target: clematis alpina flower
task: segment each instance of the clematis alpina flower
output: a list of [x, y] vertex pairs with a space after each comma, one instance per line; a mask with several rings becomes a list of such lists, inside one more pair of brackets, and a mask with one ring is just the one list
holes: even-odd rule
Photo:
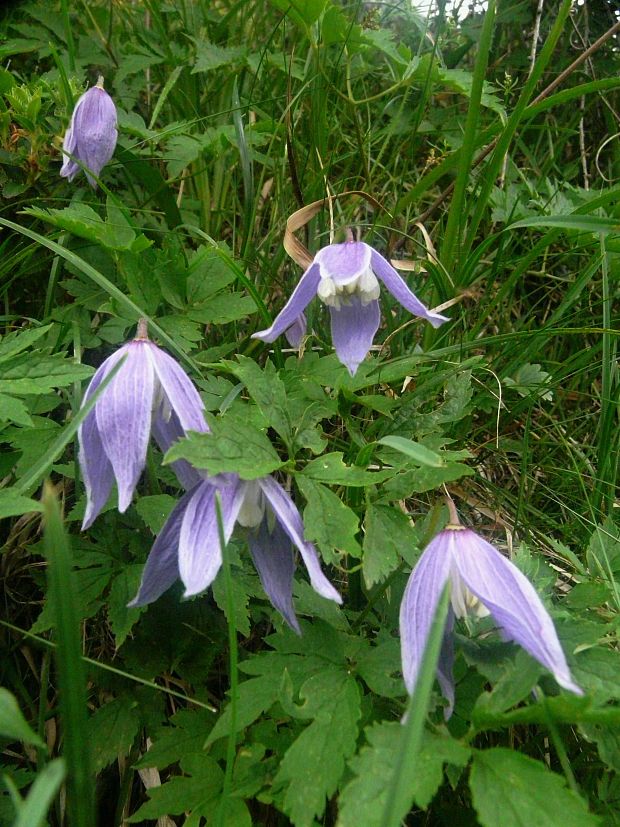
[[91, 186], [96, 187], [96, 182], [93, 174], [98, 177], [102, 169], [110, 160], [115, 150], [117, 139], [117, 113], [113, 100], [103, 88], [103, 77], [100, 76], [96, 85], [87, 90], [78, 100], [73, 111], [70, 124], [65, 134], [63, 145], [64, 160], [59, 174], [72, 181], [82, 167], [77, 162], [78, 160], [85, 169], [86, 176]]
[[[193, 383], [176, 361], [146, 338], [146, 324], [142, 321], [138, 327], [137, 338], [120, 348], [100, 366], [93, 377], [84, 397], [85, 404], [114, 367], [124, 358], [123, 363], [79, 428], [79, 461], [86, 489], [87, 503], [82, 529], [91, 525], [107, 501], [115, 478], [117, 483], [119, 511], [124, 512], [130, 504], [135, 487], [146, 463], [147, 448], [151, 431], [163, 452], [188, 430], [203, 432], [208, 430], [203, 413], [203, 404]], [[181, 460], [172, 466], [185, 488], [193, 487], [200, 478], [189, 464]]]
[[504, 638], [516, 642], [551, 672], [560, 686], [579, 695], [584, 693], [573, 681], [552, 620], [530, 582], [513, 564], [491, 545], [471, 530], [451, 523], [429, 543], [409, 578], [400, 608], [400, 625], [402, 668], [406, 688], [412, 695], [436, 608], [446, 583], [450, 583], [451, 603], [444, 633], [444, 643], [438, 666], [438, 680], [449, 704], [445, 716], [450, 717], [454, 703], [454, 688], [452, 676], [452, 630], [455, 617], [464, 617], [469, 610], [480, 616], [490, 614], [498, 625]]
[[313, 589], [325, 598], [341, 603], [341, 597], [323, 574], [315, 547], [304, 539], [303, 523], [299, 512], [289, 495], [272, 476], [268, 476], [251, 481], [243, 481], [235, 474], [221, 474], [214, 480], [204, 479], [181, 499], [170, 515], [154, 544], [147, 560], [138, 593], [129, 606], [141, 606], [153, 602], [180, 578], [184, 584], [186, 597], [200, 593], [213, 582], [222, 564], [216, 506], [216, 491], [220, 491], [224, 540], [228, 543], [236, 524], [244, 530], [252, 557], [264, 589], [272, 604], [295, 631], [299, 632], [299, 625], [292, 605], [292, 587], [295, 564], [293, 546], [297, 547], [308, 572]]
[[302, 276], [291, 297], [270, 328], [253, 334], [253, 337], [271, 343], [284, 332], [291, 341], [290, 332], [300, 328], [303, 311], [315, 295], [330, 308], [332, 339], [338, 358], [353, 375], [369, 351], [380, 321], [379, 299], [381, 282], [403, 307], [415, 315], [426, 319], [436, 328], [449, 318], [427, 309], [409, 288], [404, 280], [383, 256], [364, 242], [350, 240], [343, 243], [329, 245], [318, 251], [311, 265]]

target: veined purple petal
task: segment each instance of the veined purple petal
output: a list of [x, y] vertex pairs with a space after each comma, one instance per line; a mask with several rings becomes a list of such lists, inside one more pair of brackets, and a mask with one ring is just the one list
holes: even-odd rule
[[516, 642], [551, 672], [560, 686], [582, 696], [583, 692], [573, 681], [552, 620], [531, 583], [512, 563], [487, 542], [469, 529], [456, 531], [448, 529], [441, 534], [448, 534], [454, 562], [462, 579], [473, 594], [484, 604], [507, 637]]
[[117, 351], [126, 357], [125, 362], [97, 403], [95, 409], [98, 430], [106, 453], [113, 467], [118, 487], [119, 511], [124, 512], [130, 504], [134, 490], [145, 464], [151, 425], [151, 413], [154, 390], [154, 372], [145, 350], [146, 343], [142, 341], [132, 341]]
[[298, 348], [303, 338], [306, 334], [307, 326], [306, 314], [302, 312], [293, 323], [285, 332], [286, 339], [292, 348]]
[[372, 247], [363, 242], [348, 241], [343, 243], [329, 245], [319, 250], [316, 255], [314, 261], [320, 266], [320, 273], [323, 278], [331, 278], [337, 286], [344, 286], [354, 281], [370, 268]]
[[444, 696], [448, 701], [448, 705], [444, 710], [444, 717], [447, 721], [451, 716], [453, 712], [455, 700], [455, 692], [453, 676], [454, 648], [454, 635], [453, 635], [455, 616], [451, 606], [449, 606], [448, 613], [437, 669], [437, 677]]
[[62, 152], [63, 150], [63, 163], [60, 171], [60, 175], [67, 178], [70, 182], [80, 170], [79, 165], [70, 157], [75, 155], [76, 140], [73, 128], [73, 116], [71, 123], [67, 129], [64, 138]]
[[[94, 521], [108, 500], [114, 479], [113, 469], [105, 451], [98, 429], [95, 410], [93, 408], [78, 429], [79, 449], [78, 457], [87, 497], [87, 503], [82, 526], [82, 530], [87, 529]], [[85, 393], [82, 406], [90, 399], [102, 382], [124, 355], [121, 348], [103, 362], [94, 375]]]
[[193, 495], [191, 491], [184, 495], [174, 508], [157, 537], [147, 559], [137, 595], [128, 605], [128, 607], [142, 606], [157, 600], [179, 577], [178, 554], [180, 530], [187, 506]]
[[[117, 140], [117, 116], [115, 106], [111, 98], [104, 89], [98, 86], [93, 86], [78, 100], [72, 117], [71, 126], [75, 140], [75, 149], [73, 154], [82, 161], [86, 169], [99, 176], [101, 170], [110, 160], [114, 152]], [[87, 170], [86, 174], [90, 184], [95, 188], [96, 182]]]
[[205, 432], [209, 430], [204, 417], [204, 406], [198, 392], [190, 378], [172, 357], [152, 343], [147, 341], [146, 351], [172, 410], [177, 414], [180, 423], [184, 431], [192, 431]]
[[179, 567], [180, 575], [186, 589], [184, 596], [189, 597], [206, 589], [214, 579], [222, 563], [222, 556], [219, 537], [215, 497], [218, 489], [221, 497], [223, 526], [225, 541], [228, 543], [243, 501], [243, 482], [237, 479], [234, 483], [219, 488], [206, 481], [201, 482], [193, 491], [185, 513], [181, 528], [179, 544]]
[[[451, 560], [449, 544], [440, 532], [428, 545], [410, 576], [402, 600], [400, 610], [400, 627], [402, 668], [405, 685], [409, 694], [413, 694], [417, 679], [419, 669], [439, 600], [450, 575]], [[442, 690], [446, 685], [442, 680]]]
[[292, 589], [295, 566], [294, 555], [290, 539], [284, 532], [279, 523], [275, 524], [273, 531], [269, 532], [267, 519], [263, 519], [257, 531], [248, 531], [248, 544], [264, 590], [275, 609], [279, 612], [294, 631], [301, 635], [299, 624], [292, 604]]
[[450, 319], [443, 315], [430, 311], [415, 295], [409, 288], [404, 280], [383, 256], [373, 249], [371, 257], [372, 268], [377, 277], [383, 282], [389, 291], [403, 307], [413, 314], [429, 321], [434, 327], [438, 327]]
[[316, 294], [320, 278], [318, 265], [314, 262], [302, 276], [288, 302], [276, 318], [271, 327], [265, 330], [252, 334], [252, 338], [257, 338], [267, 342], [272, 342], [293, 325], [311, 300]]
[[301, 515], [287, 492], [272, 477], [268, 476], [257, 480], [268, 502], [271, 506], [279, 523], [284, 531], [299, 550], [309, 575], [312, 587], [319, 594], [338, 603], [342, 603], [342, 598], [322, 572], [317, 553], [313, 545], [304, 539], [304, 531]]
[[374, 300], [364, 306], [358, 296], [351, 296], [346, 303], [342, 303], [339, 309], [330, 306], [332, 341], [339, 361], [346, 366], [352, 376], [369, 351], [380, 322], [380, 315], [379, 302]]
[[[152, 433], [162, 453], [166, 453], [173, 443], [186, 435], [175, 412], [171, 412], [170, 417], [166, 419], [160, 408], [153, 416], [152, 427]], [[180, 483], [188, 491], [199, 483], [203, 478], [191, 464], [185, 460], [177, 460], [169, 465], [176, 475]]]

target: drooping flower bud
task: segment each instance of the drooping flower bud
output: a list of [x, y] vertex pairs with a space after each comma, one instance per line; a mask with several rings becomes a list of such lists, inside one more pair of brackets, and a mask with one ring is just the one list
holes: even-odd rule
[[87, 178], [93, 189], [97, 186], [94, 176], [99, 176], [102, 169], [110, 160], [115, 150], [117, 139], [117, 113], [113, 100], [103, 88], [103, 77], [100, 76], [96, 85], [87, 90], [76, 103], [63, 143], [63, 164], [59, 174], [71, 181], [83, 167]]

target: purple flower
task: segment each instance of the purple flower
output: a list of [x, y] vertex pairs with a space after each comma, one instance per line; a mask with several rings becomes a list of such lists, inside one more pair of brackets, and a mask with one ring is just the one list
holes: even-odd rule
[[114, 152], [117, 140], [117, 115], [115, 106], [111, 98], [103, 88], [103, 77], [100, 76], [96, 86], [90, 88], [77, 100], [63, 143], [64, 160], [59, 174], [72, 181], [83, 166], [89, 183], [96, 189], [95, 176], [99, 177], [101, 170], [110, 160]]
[[[174, 441], [190, 430], [204, 432], [208, 430], [203, 414], [203, 404], [191, 380], [174, 359], [146, 338], [145, 325], [140, 324], [138, 337], [115, 352], [97, 370], [85, 394], [84, 403], [90, 398], [113, 368], [124, 358], [124, 362], [80, 427], [78, 433], [80, 445], [79, 460], [87, 495], [87, 504], [82, 529], [89, 527], [106, 504], [115, 478], [117, 483], [119, 511], [124, 512], [130, 504], [135, 487], [144, 468], [151, 431], [162, 451], [166, 451]], [[182, 484], [189, 489], [201, 478], [187, 462], [179, 461], [172, 465]]]
[[294, 335], [301, 325], [300, 318], [305, 308], [315, 295], [330, 308], [332, 339], [338, 358], [353, 375], [369, 351], [380, 321], [379, 298], [379, 279], [401, 305], [415, 315], [427, 319], [436, 328], [448, 319], [444, 316], [428, 310], [409, 288], [403, 279], [383, 256], [364, 242], [347, 241], [339, 244], [331, 244], [318, 251], [310, 267], [306, 270], [286, 305], [268, 329], [256, 333], [252, 336], [272, 343], [280, 334], [288, 332], [289, 342], [291, 327]]
[[216, 492], [220, 490], [224, 539], [228, 542], [236, 524], [245, 529], [250, 551], [264, 589], [272, 604], [296, 632], [300, 631], [292, 603], [292, 587], [295, 564], [293, 546], [297, 547], [308, 572], [313, 589], [325, 598], [341, 603], [341, 597], [322, 572], [315, 547], [305, 539], [302, 519], [298, 510], [287, 492], [270, 476], [244, 482], [235, 474], [223, 474], [212, 480], [204, 479], [192, 490], [184, 495], [172, 512], [154, 544], [147, 560], [138, 593], [129, 606], [141, 606], [153, 602], [180, 578], [184, 584], [186, 597], [200, 593], [212, 583], [222, 564], [216, 508]]
[[552, 620], [530, 582], [514, 565], [491, 545], [472, 531], [459, 525], [450, 525], [430, 542], [410, 575], [400, 608], [400, 624], [402, 669], [407, 692], [413, 693], [420, 664], [439, 599], [447, 582], [451, 585], [451, 604], [444, 634], [444, 643], [438, 667], [438, 680], [449, 704], [445, 717], [450, 717], [454, 703], [454, 688], [452, 676], [452, 629], [455, 617], [464, 617], [470, 609], [479, 616], [491, 614], [505, 639], [515, 641], [551, 672], [560, 686], [580, 695], [584, 693], [573, 681]]

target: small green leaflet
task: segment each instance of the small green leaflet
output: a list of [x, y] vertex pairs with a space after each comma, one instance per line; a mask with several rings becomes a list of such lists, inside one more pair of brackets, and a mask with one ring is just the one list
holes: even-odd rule
[[89, 719], [87, 728], [88, 738], [90, 744], [94, 771], [99, 772], [118, 757], [127, 755], [140, 727], [140, 717], [135, 703], [127, 697], [117, 698], [101, 707]]
[[242, 381], [263, 414], [266, 420], [278, 433], [286, 443], [290, 444], [291, 434], [291, 425], [287, 407], [287, 400], [285, 387], [272, 363], [268, 360], [263, 370], [253, 359], [238, 355], [238, 364], [230, 363], [233, 373]]
[[251, 425], [241, 415], [228, 413], [221, 418], [207, 417], [212, 433], [192, 433], [186, 438], [176, 442], [167, 453], [164, 462], [168, 464], [178, 459], [186, 459], [197, 468], [206, 470], [212, 475], [220, 473], [237, 473], [242, 479], [251, 480], [264, 476], [280, 468], [284, 465], [264, 433]]
[[362, 487], [382, 482], [396, 473], [393, 469], [374, 471], [368, 471], [355, 466], [347, 466], [343, 461], [343, 454], [339, 452], [333, 452], [321, 456], [307, 463], [301, 474], [317, 481], [335, 485], [342, 485], [354, 487]]
[[24, 717], [15, 698], [6, 688], [0, 687], [0, 736], [11, 741], [18, 740], [41, 748], [45, 748], [43, 741], [31, 728]]
[[369, 588], [374, 584], [382, 581], [398, 567], [403, 550], [413, 545], [415, 539], [409, 518], [402, 512], [396, 508], [385, 505], [370, 505], [366, 512], [364, 526], [365, 532], [363, 550], [363, 570], [365, 583]]
[[417, 464], [430, 467], [437, 468], [444, 466], [444, 461], [440, 455], [421, 444], [412, 440], [402, 437], [394, 435], [389, 435], [378, 440], [379, 444], [385, 445], [394, 449], [414, 460]]
[[[364, 731], [368, 742], [348, 764], [355, 776], [342, 790], [339, 800], [340, 809], [337, 827], [380, 827], [391, 780], [393, 774], [403, 728], [397, 721], [371, 725]], [[442, 782], [444, 762], [463, 767], [468, 761], [470, 750], [456, 741], [448, 737], [426, 733], [417, 763], [417, 770], [412, 792], [415, 802], [424, 809], [428, 806]]]
[[357, 516], [337, 495], [324, 485], [298, 475], [297, 483], [308, 503], [304, 512], [305, 538], [317, 543], [324, 559], [329, 563], [337, 563], [339, 558], [334, 550], [350, 554], [358, 559], [361, 555], [361, 549], [355, 537], [359, 529], [359, 522]]
[[10, 516], [16, 516], [35, 511], [39, 512], [43, 511], [43, 507], [41, 503], [24, 496], [12, 493], [11, 489], [2, 489], [0, 492], [0, 520]]
[[469, 782], [475, 808], [482, 827], [531, 827], [538, 824], [547, 827], [594, 827], [601, 823], [599, 818], [589, 813], [585, 801], [571, 790], [567, 789], [565, 779], [548, 769], [541, 763], [510, 749], [498, 747], [475, 753]]

